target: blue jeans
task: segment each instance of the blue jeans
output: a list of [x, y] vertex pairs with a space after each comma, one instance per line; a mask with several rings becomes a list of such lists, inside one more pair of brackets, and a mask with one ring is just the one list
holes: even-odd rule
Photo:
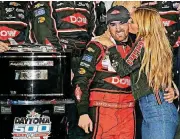
[[140, 108], [142, 112], [143, 117], [142, 130], [142, 139], [174, 139], [174, 138], [178, 123], [178, 113], [176, 108], [173, 103], [169, 103], [164, 100], [163, 95], [164, 97], [163, 92], [160, 92], [160, 97], [162, 104], [158, 105], [154, 94], [151, 94], [143, 97], [139, 99], [139, 102]]

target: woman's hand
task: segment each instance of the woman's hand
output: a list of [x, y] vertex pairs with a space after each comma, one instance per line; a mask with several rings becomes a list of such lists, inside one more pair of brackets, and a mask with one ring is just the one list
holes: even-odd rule
[[169, 102], [167, 103], [172, 103], [174, 99], [175, 99], [179, 96], [175, 94], [174, 88], [166, 88], [165, 91], [166, 92], [168, 93], [164, 93], [164, 97], [165, 101]]

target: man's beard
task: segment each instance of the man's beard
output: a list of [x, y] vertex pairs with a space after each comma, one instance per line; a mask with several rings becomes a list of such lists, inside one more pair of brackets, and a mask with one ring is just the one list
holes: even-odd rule
[[[128, 38], [128, 35], [126, 35], [124, 30], [118, 31], [115, 33], [115, 36], [118, 40], [117, 41], [122, 41], [122, 42], [126, 42]], [[120, 38], [121, 38], [121, 39]], [[119, 39], [120, 39], [120, 40]]]

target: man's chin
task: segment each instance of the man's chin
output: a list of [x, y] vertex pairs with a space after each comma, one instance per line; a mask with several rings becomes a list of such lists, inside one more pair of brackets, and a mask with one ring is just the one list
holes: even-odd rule
[[113, 38], [117, 41], [122, 41], [126, 38], [120, 37], [116, 38]]

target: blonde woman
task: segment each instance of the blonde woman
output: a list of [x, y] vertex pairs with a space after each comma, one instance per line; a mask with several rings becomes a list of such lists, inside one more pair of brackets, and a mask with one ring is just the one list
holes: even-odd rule
[[115, 47], [109, 48], [111, 63], [116, 72], [120, 74], [121, 77], [128, 75], [130, 72], [131, 81], [131, 85], [134, 98], [139, 100], [140, 107], [143, 115], [142, 134], [142, 139], [173, 139], [177, 128], [178, 122], [178, 113], [176, 108], [173, 103], [169, 103], [165, 101], [166, 95], [166, 88], [172, 88], [172, 53], [170, 45], [168, 40], [166, 36], [166, 32], [161, 20], [160, 16], [156, 10], [147, 8], [138, 8], [133, 14], [132, 18], [137, 27], [137, 37], [136, 42], [132, 50], [128, 55], [124, 61], [117, 51]]

